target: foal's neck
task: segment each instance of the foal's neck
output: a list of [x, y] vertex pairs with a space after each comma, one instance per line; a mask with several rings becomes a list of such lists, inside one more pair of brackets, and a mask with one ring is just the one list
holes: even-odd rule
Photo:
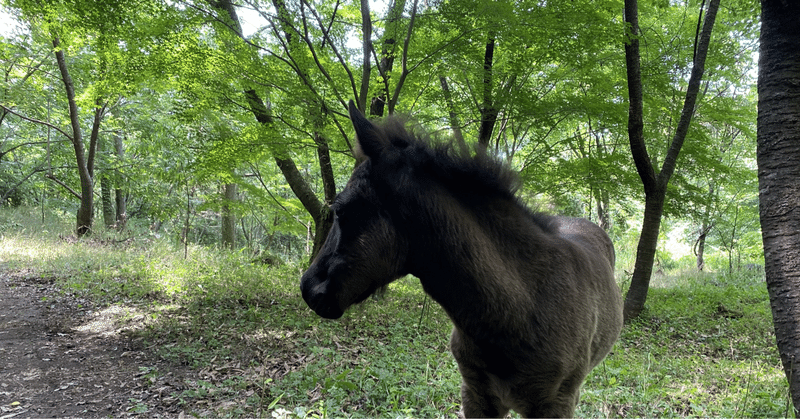
[[522, 268], [534, 259], [543, 257], [542, 247], [547, 245], [547, 236], [528, 210], [515, 200], [499, 198], [482, 202], [474, 207], [467, 207], [453, 196], [443, 196], [425, 217], [429, 223], [416, 238], [417, 243], [412, 243], [412, 273], [420, 279], [425, 291], [447, 311], [457, 327], [475, 327], [464, 323], [473, 323], [479, 319], [489, 322], [503, 311], [501, 307], [531, 307], [530, 294], [524, 288]]

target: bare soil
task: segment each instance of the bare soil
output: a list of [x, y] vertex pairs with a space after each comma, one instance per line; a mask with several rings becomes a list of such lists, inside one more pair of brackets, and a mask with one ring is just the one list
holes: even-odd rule
[[38, 417], [115, 417], [143, 415], [149, 417], [183, 417], [185, 413], [175, 395], [185, 388], [193, 373], [160, 359], [140, 341], [125, 332], [141, 319], [122, 309], [102, 310], [74, 295], [64, 294], [51, 280], [23, 270], [11, 272], [0, 272], [0, 419]]

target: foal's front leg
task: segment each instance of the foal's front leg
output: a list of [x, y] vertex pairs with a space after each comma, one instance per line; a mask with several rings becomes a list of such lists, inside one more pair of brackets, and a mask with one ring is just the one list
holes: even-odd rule
[[508, 413], [509, 409], [497, 395], [492, 381], [484, 370], [485, 366], [477, 355], [477, 351], [471, 341], [464, 338], [455, 328], [451, 337], [451, 350], [457, 362], [462, 378], [461, 392], [462, 400], [462, 411], [465, 418], [502, 417]]
[[482, 380], [468, 380], [464, 372], [464, 369], [460, 367], [463, 378], [461, 387], [462, 405], [462, 411], [465, 418], [498, 418], [503, 417], [507, 414], [509, 410], [496, 395], [492, 390], [490, 384]]

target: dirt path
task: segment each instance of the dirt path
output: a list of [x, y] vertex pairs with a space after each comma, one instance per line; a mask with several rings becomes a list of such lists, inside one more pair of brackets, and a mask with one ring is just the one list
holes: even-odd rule
[[184, 387], [185, 374], [155, 357], [140, 343], [126, 336], [124, 329], [137, 320], [129, 314], [111, 310], [98, 310], [89, 303], [73, 296], [63, 295], [50, 280], [24, 271], [0, 272], [0, 419], [36, 417], [112, 417], [143, 415], [147, 417], [170, 416], [185, 416], [175, 395]]

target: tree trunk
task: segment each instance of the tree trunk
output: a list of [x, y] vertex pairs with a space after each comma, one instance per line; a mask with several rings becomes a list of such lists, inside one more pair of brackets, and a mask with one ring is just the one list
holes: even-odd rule
[[[115, 190], [116, 224], [117, 231], [123, 230], [126, 224], [127, 219], [126, 200], [124, 190], [119, 186], [122, 182], [121, 177], [118, 177]], [[118, 134], [114, 136], [115, 144], [115, 151], [118, 161], [123, 161], [124, 156], [123, 139], [121, 135]]]
[[652, 272], [657, 246], [665, 193], [653, 193], [646, 196], [644, 216], [641, 233], [637, 249], [637, 254], [631, 284], [625, 299], [624, 314], [626, 321], [637, 317], [644, 308]]
[[[370, 115], [379, 117], [384, 115], [384, 109], [390, 95], [390, 91], [389, 76], [393, 69], [393, 65], [396, 55], [396, 50], [399, 38], [401, 38], [400, 32], [402, 20], [402, 15], [406, 4], [405, 0], [393, 0], [387, 13], [386, 26], [382, 40], [381, 56], [378, 69], [381, 79], [383, 83], [383, 87], [378, 95], [372, 99], [369, 109]], [[369, 15], [362, 15], [364, 38], [363, 42], [366, 49], [369, 46], [367, 37], [366, 24], [369, 20]], [[368, 65], [367, 61], [364, 65]]]
[[[704, 261], [704, 253], [707, 236], [713, 226], [710, 222], [711, 210], [708, 206], [704, 206], [703, 209], [702, 220], [702, 224], [698, 232], [698, 237], [693, 248], [694, 253], [696, 257], [696, 266], [698, 271], [703, 271], [705, 266]], [[708, 199], [711, 201], [715, 200], [716, 188], [713, 178], [708, 187]]]
[[330, 151], [327, 139], [318, 132], [314, 136], [315, 142], [317, 145], [317, 152], [323, 186], [323, 190], [325, 202], [327, 205], [331, 205], [336, 195], [336, 189], [334, 172], [330, 155]]
[[702, 28], [697, 38], [696, 51], [679, 121], [660, 170], [657, 175], [647, 150], [644, 135], [642, 84], [639, 46], [638, 5], [636, 0], [625, 0], [624, 18], [630, 32], [625, 45], [626, 68], [630, 102], [629, 109], [628, 130], [631, 153], [638, 173], [642, 181], [645, 194], [645, 210], [642, 232], [637, 249], [637, 257], [630, 287], [626, 296], [624, 306], [624, 317], [626, 323], [640, 314], [646, 301], [658, 239], [661, 218], [668, 183], [676, 167], [677, 159], [687, 134], [693, 116], [698, 95], [711, 35], [720, 0], [710, 0]]
[[459, 146], [466, 147], [466, 144], [461, 130], [451, 92], [446, 78], [443, 74], [439, 76], [441, 86], [448, 112], [448, 117], [450, 125], [454, 138]]
[[234, 249], [236, 241], [235, 237], [236, 227], [236, 218], [232, 209], [232, 203], [237, 200], [237, 185], [233, 183], [224, 185], [221, 221], [221, 237], [222, 247], [228, 249]]
[[76, 217], [76, 234], [80, 237], [91, 232], [93, 217], [93, 181], [87, 164], [80, 125], [80, 118], [75, 96], [74, 84], [67, 68], [64, 52], [59, 46], [60, 38], [54, 38], [53, 43], [57, 64], [65, 87], [69, 109], [69, 116], [73, 134], [71, 140], [73, 145], [81, 187], [81, 194], [80, 205]]
[[762, 7], [758, 88], [757, 152], [759, 187], [759, 208], [764, 250], [766, 280], [773, 316], [776, 341], [794, 405], [794, 416], [800, 418], [800, 326], [800, 32], [797, 27], [800, 14], [800, 1], [761, 0]]
[[698, 271], [704, 271], [704, 254], [705, 244], [709, 228], [709, 227], [705, 221], [698, 232], [698, 238], [695, 245], [696, 265]]
[[494, 32], [490, 32], [488, 41], [485, 47], [483, 71], [483, 102], [480, 110], [481, 118], [479, 129], [478, 144], [485, 149], [488, 147], [497, 118], [498, 112], [493, 97], [493, 58], [496, 40]]
[[609, 212], [610, 200], [608, 192], [604, 190], [598, 190], [595, 192], [596, 208], [597, 214], [598, 224], [604, 231], [609, 232], [611, 227], [610, 216]]
[[106, 228], [113, 228], [115, 224], [115, 211], [111, 195], [111, 182], [108, 176], [101, 174], [100, 178], [102, 211], [104, 224]]
[[[311, 260], [316, 256], [333, 224], [333, 215], [328, 206], [321, 202], [305, 180], [292, 159], [287, 156], [275, 156], [276, 163], [290, 187], [314, 221], [315, 227], [314, 247], [311, 252]], [[258, 121], [263, 124], [268, 125], [273, 123], [273, 118], [265, 104], [254, 90], [249, 90], [245, 92], [252, 112]]]
[[361, 85], [356, 99], [359, 109], [365, 110], [366, 106], [366, 100], [369, 89], [369, 81], [371, 69], [371, 59], [370, 53], [372, 50], [372, 44], [371, 40], [372, 32], [372, 25], [368, 0], [360, 0], [360, 10], [362, 18], [362, 76]]
[[[105, 227], [109, 229], [113, 228], [115, 223], [115, 213], [112, 196], [112, 181], [109, 175], [111, 170], [109, 165], [104, 165], [99, 176], [101, 192], [101, 210]], [[102, 142], [98, 142], [97, 151], [102, 159], [108, 154], [105, 146]]]

